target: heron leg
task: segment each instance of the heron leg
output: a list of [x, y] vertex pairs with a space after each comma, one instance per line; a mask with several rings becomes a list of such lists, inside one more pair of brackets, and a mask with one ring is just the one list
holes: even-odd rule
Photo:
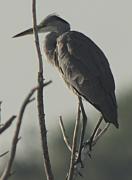
[[78, 160], [76, 160], [81, 162], [81, 151], [83, 147], [83, 142], [85, 134], [86, 127], [87, 123], [87, 118], [84, 107], [82, 102], [82, 98], [80, 97], [78, 97], [81, 109], [82, 115], [82, 126], [81, 133], [80, 144], [78, 156]]
[[81, 135], [81, 139], [80, 143], [81, 142], [80, 144], [82, 147], [84, 138], [87, 122], [87, 118], [84, 108], [82, 101], [82, 99], [83, 98], [79, 97], [80, 104], [82, 115], [82, 126]]
[[92, 145], [95, 135], [96, 134], [101, 123], [103, 119], [103, 116], [101, 116], [98, 122], [97, 123], [97, 124], [91, 136], [90, 135], [89, 144], [89, 149], [91, 152], [92, 148]]

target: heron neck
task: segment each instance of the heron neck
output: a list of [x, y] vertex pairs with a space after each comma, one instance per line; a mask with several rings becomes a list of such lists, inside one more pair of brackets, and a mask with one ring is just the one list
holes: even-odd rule
[[57, 31], [56, 32], [58, 35], [59, 36], [66, 32], [70, 31], [70, 24], [69, 23], [65, 23], [63, 24], [59, 24], [59, 26], [57, 26]]
[[58, 62], [56, 58], [55, 57], [56, 45], [58, 34], [54, 32], [49, 33], [45, 38], [44, 45], [44, 51], [48, 61], [53, 65], [59, 64], [58, 63]]
[[54, 32], [50, 32], [50, 33], [46, 35], [45, 40], [45, 44], [44, 42], [45, 46], [46, 51], [47, 50], [51, 50], [55, 49], [56, 45], [56, 41], [58, 36], [60, 36], [58, 34]]

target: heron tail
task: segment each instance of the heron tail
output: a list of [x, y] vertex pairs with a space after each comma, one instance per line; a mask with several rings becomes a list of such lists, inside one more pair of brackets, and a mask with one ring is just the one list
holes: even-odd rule
[[[107, 96], [105, 101], [103, 105], [102, 104], [101, 112], [103, 116], [105, 121], [110, 123], [114, 124], [116, 128], [119, 128], [118, 118], [117, 107], [115, 96], [113, 93], [112, 96]], [[106, 103], [107, 101], [107, 105]]]

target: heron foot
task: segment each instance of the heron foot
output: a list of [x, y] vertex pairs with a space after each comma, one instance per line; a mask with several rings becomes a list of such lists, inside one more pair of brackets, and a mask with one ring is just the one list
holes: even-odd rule
[[[89, 141], [84, 143], [80, 148], [79, 152], [77, 156], [77, 159], [75, 161], [75, 165], [79, 163], [81, 164], [81, 168], [84, 168], [84, 165], [83, 164], [81, 155], [83, 150], [84, 146], [87, 145], [89, 146], [89, 150], [88, 155], [90, 159], [92, 158], [91, 154], [92, 150], [92, 140], [90, 143], [90, 139]], [[91, 149], [90, 151], [90, 147], [91, 145]]]
[[89, 144], [89, 153], [91, 154], [93, 142], [93, 137], [90, 137], [88, 144]]
[[79, 153], [77, 158], [75, 162], [75, 166], [76, 165], [80, 163], [81, 164], [81, 168], [85, 168], [84, 167], [81, 157], [81, 153]]
[[75, 165], [79, 164], [80, 163], [81, 164], [81, 168], [85, 168], [84, 167], [81, 156], [82, 152], [83, 147], [84, 149], [84, 145], [85, 144], [81, 145], [79, 151], [77, 155], [77, 157], [75, 161]]

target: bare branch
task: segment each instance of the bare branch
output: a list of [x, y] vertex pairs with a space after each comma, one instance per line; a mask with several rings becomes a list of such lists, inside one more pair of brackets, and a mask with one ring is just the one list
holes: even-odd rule
[[14, 160], [16, 152], [17, 144], [19, 139], [18, 135], [19, 136], [20, 129], [22, 121], [22, 120], [26, 106], [27, 106], [27, 104], [31, 102], [30, 99], [33, 94], [37, 89], [38, 88], [34, 88], [34, 90], [33, 88], [25, 99], [21, 107], [18, 118], [15, 131], [14, 136], [12, 141], [11, 150], [10, 156], [9, 159], [7, 166], [4, 171], [0, 180], [6, 180], [10, 177], [11, 173], [11, 171]]
[[51, 79], [50, 81], [44, 83], [44, 87], [52, 83]]
[[39, 87], [37, 93], [38, 111], [39, 118], [39, 122], [41, 137], [41, 141], [43, 153], [44, 166], [47, 179], [48, 180], [52, 180], [54, 179], [51, 167], [51, 163], [50, 162], [48, 149], [47, 140], [47, 133], [45, 121], [44, 105], [43, 100], [43, 80], [44, 82], [43, 73], [43, 64], [42, 57], [40, 49], [38, 34], [37, 22], [36, 15], [36, 0], [34, 0], [32, 1], [32, 5], [33, 23], [33, 27], [35, 42], [37, 52], [39, 63], [38, 81], [38, 85]]
[[[87, 158], [87, 157], [91, 152], [89, 148], [89, 141], [88, 139], [85, 143], [83, 149], [82, 147], [81, 156], [81, 162], [80, 162], [76, 164], [75, 163], [74, 169], [75, 167], [74, 173], [73, 180], [76, 180], [77, 176], [82, 174], [81, 173], [82, 168], [83, 168], [81, 163], [83, 163], [84, 166]], [[94, 138], [92, 143], [92, 147], [95, 146], [98, 141], [107, 130], [109, 128], [110, 124], [109, 123], [107, 124], [106, 125], [102, 131], [99, 127], [99, 129]]]
[[107, 123], [103, 130], [100, 130], [99, 134], [98, 132], [97, 135], [95, 137], [93, 141], [93, 144], [94, 146], [97, 142], [103, 135], [108, 129], [110, 125], [110, 123]]
[[0, 125], [1, 123], [1, 109], [2, 101], [0, 101]]
[[66, 134], [66, 132], [63, 122], [62, 117], [61, 115], [59, 121], [61, 130], [63, 137], [65, 143], [70, 152], [72, 151], [70, 143]]
[[5, 152], [1, 154], [0, 153], [0, 158], [4, 156], [10, 152], [8, 151]]
[[17, 116], [13, 115], [0, 129], [0, 134], [2, 134], [6, 129], [10, 127], [13, 121], [16, 117]]
[[80, 117], [81, 112], [80, 109], [80, 102], [79, 100], [78, 107], [78, 111], [75, 125], [73, 137], [72, 147], [71, 156], [70, 166], [68, 175], [67, 180], [73, 180], [74, 174], [74, 170], [75, 170], [74, 166], [75, 166], [76, 155], [77, 141], [78, 129], [79, 131]]
[[43, 74], [43, 64], [42, 57], [41, 53], [39, 40], [38, 33], [37, 23], [36, 14], [36, 0], [33, 0], [32, 3], [32, 7], [33, 21], [33, 29], [34, 33], [35, 43], [37, 51], [38, 58], [39, 62], [39, 72]]

